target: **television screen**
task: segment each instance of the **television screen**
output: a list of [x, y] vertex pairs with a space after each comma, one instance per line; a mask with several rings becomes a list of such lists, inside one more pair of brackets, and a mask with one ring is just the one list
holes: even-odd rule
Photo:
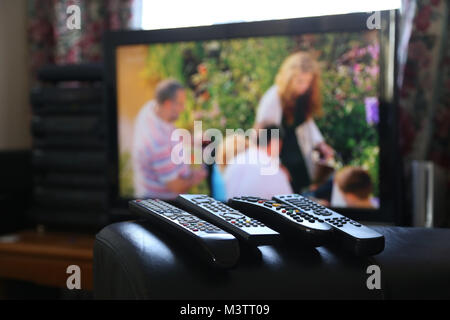
[[[377, 29], [358, 32], [336, 32], [210, 40], [121, 45], [116, 47], [116, 74], [119, 170], [119, 193], [122, 198], [148, 197], [170, 199], [183, 192], [211, 194], [221, 200], [240, 195], [267, 196], [284, 193], [301, 193], [332, 207], [379, 208], [379, 171], [378, 106], [380, 65], [379, 61], [380, 43]], [[250, 164], [244, 161], [254, 153], [260, 158], [267, 153], [262, 146], [272, 145], [271, 133], [277, 133], [277, 171], [270, 175], [257, 170], [259, 164]], [[267, 132], [265, 144], [254, 143], [246, 132], [249, 128]], [[202, 155], [208, 142], [216, 141], [214, 150], [215, 163], [207, 162]], [[204, 136], [209, 128], [222, 133], [221, 139]], [[200, 128], [202, 142], [197, 144], [194, 139]], [[193, 139], [179, 139], [190, 133]]]

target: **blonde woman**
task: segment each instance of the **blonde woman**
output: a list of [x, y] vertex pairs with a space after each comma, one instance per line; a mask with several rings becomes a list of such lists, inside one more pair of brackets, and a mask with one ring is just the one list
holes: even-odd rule
[[275, 78], [275, 83], [263, 96], [260, 101], [257, 112], [255, 127], [259, 127], [264, 123], [274, 123], [282, 128], [284, 132], [284, 139], [280, 155], [281, 162], [287, 169], [291, 178], [291, 184], [294, 192], [299, 192], [310, 185], [313, 178], [313, 165], [312, 154], [314, 150], [318, 150], [325, 159], [333, 158], [334, 153], [333, 149], [325, 143], [324, 138], [315, 124], [314, 117], [321, 115], [322, 111], [320, 92], [320, 70], [317, 62], [309, 52], [296, 52], [287, 57], [282, 64]]

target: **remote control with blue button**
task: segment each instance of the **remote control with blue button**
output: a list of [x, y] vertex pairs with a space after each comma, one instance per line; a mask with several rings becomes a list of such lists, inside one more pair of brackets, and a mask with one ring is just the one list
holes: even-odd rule
[[230, 206], [255, 218], [261, 221], [273, 229], [279, 232], [283, 236], [299, 239], [303, 244], [317, 247], [325, 244], [330, 240], [332, 232], [332, 228], [321, 219], [303, 212], [289, 205], [272, 200], [263, 199], [258, 197], [243, 196], [231, 198], [228, 202]]

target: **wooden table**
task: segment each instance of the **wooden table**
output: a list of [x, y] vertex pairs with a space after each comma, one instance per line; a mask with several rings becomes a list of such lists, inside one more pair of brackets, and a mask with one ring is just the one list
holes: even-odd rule
[[73, 265], [79, 266], [81, 270], [81, 290], [92, 290], [93, 286], [93, 275], [92, 268], [94, 235], [87, 235], [71, 233], [38, 232], [36, 231], [24, 231], [16, 234], [0, 236], [0, 278], [28, 281], [36, 284], [54, 287], [67, 288], [66, 282], [70, 274], [66, 273], [68, 266]]

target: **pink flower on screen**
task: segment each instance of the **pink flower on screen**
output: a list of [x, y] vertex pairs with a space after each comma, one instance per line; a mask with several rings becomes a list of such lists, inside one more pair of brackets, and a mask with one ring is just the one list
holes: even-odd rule
[[378, 59], [379, 53], [379, 46], [378, 44], [376, 45], [369, 45], [367, 49], [368, 53], [371, 55], [372, 59]]

